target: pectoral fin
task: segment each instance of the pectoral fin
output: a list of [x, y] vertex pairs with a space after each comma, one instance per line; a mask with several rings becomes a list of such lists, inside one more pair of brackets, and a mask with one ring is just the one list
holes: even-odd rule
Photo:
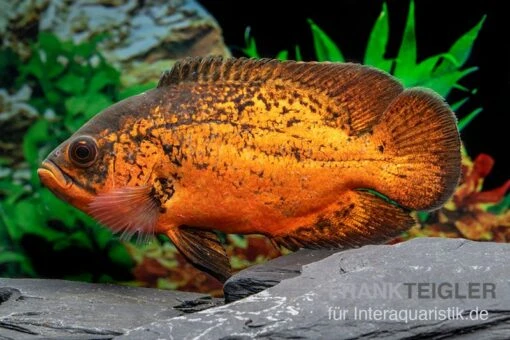
[[88, 213], [101, 223], [107, 226], [115, 233], [121, 233], [121, 239], [128, 239], [137, 232], [139, 242], [146, 243], [154, 233], [160, 213], [158, 202], [154, 198], [152, 194], [152, 187], [148, 185], [142, 186], [117, 188], [105, 193], [98, 194], [88, 206]]
[[214, 232], [190, 227], [180, 227], [169, 230], [167, 234], [174, 244], [185, 257], [196, 266], [216, 278], [223, 283], [231, 276], [231, 269], [229, 260], [224, 249], [217, 236]]
[[296, 250], [300, 248], [350, 248], [364, 245], [384, 242], [398, 235], [413, 225], [414, 220], [405, 209], [391, 204], [383, 199], [367, 192], [357, 191], [350, 191], [342, 195], [340, 202], [329, 207], [319, 214], [314, 224], [302, 226], [280, 235], [276, 235], [273, 239], [277, 244], [291, 250]]

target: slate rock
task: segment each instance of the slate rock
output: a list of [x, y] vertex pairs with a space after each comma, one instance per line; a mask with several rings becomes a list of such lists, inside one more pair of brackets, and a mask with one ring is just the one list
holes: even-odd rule
[[279, 257], [266, 263], [250, 267], [235, 274], [228, 280], [224, 283], [224, 294], [226, 302], [232, 302], [259, 292], [268, 288], [274, 286], [283, 280], [295, 277], [301, 274], [302, 267], [307, 264], [318, 261], [333, 254], [339, 250], [321, 250], [301, 249], [303, 250]]
[[161, 72], [170, 68], [175, 60], [188, 56], [197, 56], [214, 55], [229, 56], [230, 52], [224, 43], [221, 28], [215, 19], [196, 0], [148, 0], [144, 1], [132, 0], [123, 1], [115, 0], [97, 0], [79, 1], [57, 0], [15, 0], [5, 3], [3, 10], [7, 15], [0, 17], [0, 36], [6, 37], [1, 41], [3, 46], [10, 46], [23, 56], [29, 55], [29, 40], [35, 38], [38, 32], [52, 32], [62, 39], [80, 43], [88, 41], [99, 35], [106, 35], [99, 45], [100, 50], [108, 61], [119, 66], [124, 86], [158, 80]]
[[438, 339], [462, 337], [468, 339], [506, 339], [510, 333], [510, 278], [507, 270], [510, 259], [510, 244], [504, 244], [475, 242], [459, 239], [420, 238], [394, 245], [365, 246], [361, 248], [339, 252], [319, 261], [304, 266], [301, 275], [282, 281], [278, 284], [259, 293], [226, 305], [209, 309], [196, 313], [154, 322], [134, 329], [115, 339], [228, 339], [262, 338], [279, 339], [352, 339], [357, 338], [398, 339], [411, 338]]
[[123, 334], [129, 329], [154, 321], [163, 320], [217, 305], [218, 300], [212, 299], [207, 295], [191, 293], [103, 284], [94, 284], [57, 280], [29, 279], [0, 279], [0, 339], [110, 339], [114, 336]]

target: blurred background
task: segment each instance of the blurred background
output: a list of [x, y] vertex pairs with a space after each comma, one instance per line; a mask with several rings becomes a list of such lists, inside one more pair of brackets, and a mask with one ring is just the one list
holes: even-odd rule
[[[99, 0], [68, 2], [54, 0], [30, 1], [0, 1], [0, 277], [46, 277], [207, 292], [217, 296], [222, 294], [222, 284], [188, 264], [166, 237], [159, 236], [146, 246], [124, 242], [80, 212], [59, 200], [40, 184], [35, 172], [41, 160], [56, 146], [97, 113], [115, 102], [155, 86], [160, 74], [180, 58], [198, 55], [269, 57], [283, 59], [360, 62], [380, 68], [395, 75], [407, 86], [429, 86], [446, 98], [459, 118], [459, 127], [465, 147], [463, 158], [463, 178], [451, 200], [439, 211], [416, 214], [417, 225], [391, 243], [422, 236], [463, 237], [480, 241], [508, 242], [510, 238], [510, 177], [505, 119], [510, 82], [508, 25], [503, 5], [495, 1], [439, 1], [433, 0], [337, 1], [333, 10], [330, 2], [261, 1], [257, 2], [229, 1], [111, 1]], [[236, 271], [288, 252], [273, 247], [269, 240], [260, 236], [220, 235]]]

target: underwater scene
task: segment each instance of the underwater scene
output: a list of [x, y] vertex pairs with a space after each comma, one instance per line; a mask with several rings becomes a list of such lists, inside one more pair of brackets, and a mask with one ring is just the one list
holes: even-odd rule
[[[399, 200], [373, 186], [352, 199], [370, 206], [373, 196], [384, 203], [373, 208], [395, 218], [395, 230], [385, 242], [393, 244], [420, 237], [463, 238], [476, 241], [510, 243], [510, 163], [508, 159], [508, 125], [504, 125], [510, 82], [507, 24], [503, 5], [486, 2], [404, 0], [315, 2], [267, 2], [187, 0], [109, 1], [12, 0], [0, 2], [0, 278], [51, 278], [207, 293], [220, 298], [223, 294], [222, 273], [229, 264], [233, 273], [289, 253], [308, 243], [300, 239], [272, 238], [240, 231], [233, 227], [184, 236], [158, 232], [149, 225], [164, 208], [153, 206], [143, 195], [157, 191], [160, 196], [173, 196], [175, 187], [160, 179], [155, 189], [117, 191], [101, 196], [88, 206], [89, 215], [80, 210], [80, 199], [47, 183], [60, 180], [47, 172], [58, 160], [41, 165], [66, 140], [100, 112], [125, 99], [165, 85], [198, 79], [202, 69], [220, 67], [220, 58], [202, 59], [201, 67], [185, 61], [174, 71], [162, 74], [187, 57], [228, 57], [363, 64], [382, 71], [366, 77], [392, 74], [405, 88], [420, 87], [431, 89], [444, 98], [456, 116], [460, 140], [461, 158], [450, 160], [459, 163], [458, 177], [452, 176], [450, 193], [441, 204], [417, 202], [410, 219], [400, 216]], [[98, 157], [86, 138], [71, 144], [78, 168], [86, 167]], [[192, 245], [202, 242], [221, 254], [221, 259], [209, 266], [201, 262]], [[415, 140], [430, 140], [421, 150], [434, 150], [434, 143], [444, 127], [439, 125], [425, 134], [412, 134]], [[242, 204], [225, 207], [196, 203], [197, 214], [245, 209]], [[253, 68], [258, 78], [273, 72], [254, 61], [243, 61], [228, 67]], [[99, 164], [87, 172], [89, 177], [109, 182], [107, 165]], [[158, 160], [130, 160], [126, 155], [125, 176], [136, 173], [136, 164]], [[115, 114], [137, 113], [145, 107], [128, 104]], [[150, 132], [142, 125], [132, 137], [141, 143]], [[437, 171], [432, 167], [419, 177], [425, 181]], [[82, 175], [67, 169], [59, 179]], [[354, 98], [370, 91], [372, 87], [366, 86]], [[267, 62], [277, 68], [291, 64]], [[197, 258], [199, 264], [200, 270], [188, 260]], [[290, 65], [281, 74], [296, 72]], [[294, 150], [297, 161], [306, 156]], [[210, 194], [222, 194], [222, 188], [215, 188]], [[381, 138], [376, 128], [370, 138]], [[329, 182], [325, 174], [319, 181], [325, 185]], [[136, 231], [148, 231], [145, 236], [137, 237]], [[413, 208], [414, 195], [405, 206]], [[199, 174], [189, 183], [201, 182]], [[287, 120], [286, 127], [300, 122]], [[316, 72], [334, 72], [334, 68], [322, 70]], [[188, 70], [197, 67], [198, 75]], [[212, 142], [204, 139], [199, 146]], [[395, 122], [396, 131], [403, 125]], [[175, 153], [176, 143], [170, 142]], [[109, 141], [118, 142], [118, 136]]]

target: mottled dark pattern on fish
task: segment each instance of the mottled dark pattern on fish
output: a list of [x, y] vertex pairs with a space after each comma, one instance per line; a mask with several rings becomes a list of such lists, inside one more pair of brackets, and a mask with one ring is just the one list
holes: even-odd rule
[[[198, 266], [223, 280], [229, 276], [229, 262], [213, 230], [229, 233], [261, 233], [290, 249], [302, 247], [351, 247], [385, 241], [410, 227], [414, 222], [408, 213], [412, 210], [428, 210], [440, 207], [451, 195], [460, 175], [460, 143], [454, 114], [439, 96], [426, 89], [404, 89], [394, 77], [375, 69], [351, 63], [282, 62], [274, 60], [191, 58], [176, 64], [173, 69], [162, 76], [157, 88], [119, 103], [101, 112], [47, 158], [39, 172], [43, 182], [62, 197], [117, 232], [167, 235], [185, 256]], [[394, 204], [382, 198], [374, 192], [387, 196]]]

